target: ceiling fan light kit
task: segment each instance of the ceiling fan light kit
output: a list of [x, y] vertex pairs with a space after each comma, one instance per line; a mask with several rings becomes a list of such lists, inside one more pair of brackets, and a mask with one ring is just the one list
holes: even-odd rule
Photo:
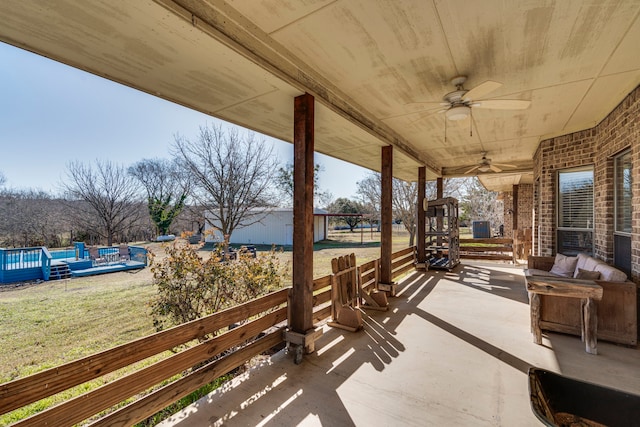
[[446, 110], [445, 114], [448, 120], [457, 121], [463, 120], [469, 117], [471, 108], [465, 105], [456, 105]]

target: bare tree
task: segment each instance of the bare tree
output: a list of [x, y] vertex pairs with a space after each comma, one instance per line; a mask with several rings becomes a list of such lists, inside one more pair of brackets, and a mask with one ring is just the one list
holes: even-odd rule
[[503, 224], [503, 203], [497, 199], [498, 193], [490, 191], [484, 188], [478, 179], [474, 178], [467, 180], [464, 184], [464, 194], [461, 200], [460, 209], [462, 212], [461, 217], [469, 221], [480, 220], [488, 220], [495, 227]]
[[398, 179], [393, 179], [392, 184], [392, 204], [395, 219], [400, 220], [409, 234], [409, 246], [413, 246], [415, 240], [417, 208], [418, 190], [416, 182], [408, 182]]
[[64, 213], [64, 206], [61, 200], [57, 199], [42, 191], [30, 190], [11, 191], [7, 190], [0, 192], [0, 233], [2, 246], [41, 246], [60, 247], [70, 239], [70, 225], [67, 217]]
[[198, 139], [193, 141], [177, 136], [172, 150], [174, 154], [191, 174], [193, 179], [193, 196], [200, 205], [207, 207], [211, 216], [210, 224], [219, 229], [224, 236], [229, 236], [235, 228], [246, 226], [260, 221], [268, 212], [268, 208], [273, 207], [277, 199], [272, 190], [279, 160], [273, 155], [273, 148], [268, 146], [264, 139], [257, 139], [255, 133], [249, 132], [242, 137], [236, 128], [224, 129], [220, 126], [201, 127]]
[[[410, 237], [409, 246], [414, 245], [415, 234], [417, 191], [417, 184], [394, 178], [392, 181], [392, 206], [394, 217], [402, 222]], [[361, 196], [363, 203], [372, 214], [379, 216], [381, 207], [381, 174], [374, 172], [366, 174], [365, 178], [357, 183], [358, 188], [357, 193]]]
[[141, 183], [146, 191], [149, 215], [155, 225], [159, 235], [168, 234], [169, 229], [174, 220], [180, 213], [184, 207], [190, 188], [190, 180], [177, 161], [171, 161], [164, 159], [143, 159], [128, 168], [128, 172]]
[[74, 204], [73, 212], [76, 220], [93, 230], [101, 236], [107, 239], [107, 244], [112, 246], [115, 236], [126, 234], [127, 229], [136, 221], [140, 211], [137, 207], [137, 191], [135, 183], [124, 167], [107, 161], [96, 160], [95, 168], [77, 161], [67, 164], [67, 176], [69, 181], [61, 185], [70, 200], [80, 200], [85, 202]]
[[[276, 179], [278, 189], [281, 194], [283, 205], [291, 207], [293, 203], [294, 171], [294, 165], [290, 162], [279, 168]], [[320, 205], [326, 207], [332, 203], [333, 196], [330, 192], [321, 190], [318, 184], [320, 172], [324, 172], [324, 167], [317, 162], [314, 167], [314, 205]]]
[[[392, 186], [392, 207], [395, 218], [401, 220], [410, 237], [409, 245], [413, 246], [415, 238], [415, 231], [418, 197], [418, 190], [416, 182], [407, 182], [393, 177]], [[381, 174], [374, 172], [366, 174], [365, 178], [357, 183], [358, 188], [357, 193], [360, 195], [366, 211], [370, 212], [374, 215], [379, 216], [380, 212], [381, 196]], [[465, 179], [445, 179], [443, 182], [443, 192], [446, 197], [460, 197]], [[426, 195], [427, 199], [434, 199], [436, 196], [436, 181], [430, 181], [426, 183]]]

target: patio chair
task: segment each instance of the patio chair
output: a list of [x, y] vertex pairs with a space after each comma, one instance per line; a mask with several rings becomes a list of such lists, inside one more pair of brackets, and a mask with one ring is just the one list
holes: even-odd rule
[[98, 266], [101, 265], [106, 264], [108, 263], [107, 259], [99, 254], [99, 251], [97, 247], [88, 247], [89, 254], [94, 266]]
[[130, 251], [128, 245], [120, 245], [119, 248], [119, 255], [120, 261], [127, 261], [131, 260], [130, 253]]

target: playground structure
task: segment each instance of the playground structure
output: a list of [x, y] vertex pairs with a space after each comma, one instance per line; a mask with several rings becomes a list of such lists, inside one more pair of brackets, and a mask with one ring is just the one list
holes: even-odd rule
[[[73, 249], [50, 251], [45, 247], [30, 247], [5, 249], [0, 247], [0, 283], [4, 284], [40, 280], [46, 281], [108, 273], [119, 271], [142, 269], [147, 265], [147, 250], [141, 247], [124, 245], [117, 247], [86, 248], [83, 242], [75, 242]], [[94, 257], [92, 253], [97, 254], [99, 260]]]

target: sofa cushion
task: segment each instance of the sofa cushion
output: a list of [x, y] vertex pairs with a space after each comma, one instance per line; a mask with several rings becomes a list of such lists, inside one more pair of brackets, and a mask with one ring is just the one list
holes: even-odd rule
[[555, 259], [554, 264], [550, 271], [552, 273], [559, 276], [566, 277], [573, 277], [575, 272], [576, 266], [578, 260], [577, 257], [570, 257], [557, 253]]
[[525, 269], [524, 271], [524, 275], [527, 276], [539, 276], [552, 277], [556, 277], [558, 276], [554, 274], [549, 271], [539, 269], [531, 268], [529, 269]]
[[597, 280], [599, 279], [601, 275], [599, 271], [593, 271], [585, 270], [581, 268], [577, 268], [578, 272], [576, 276], [575, 277], [576, 279], [593, 280]]
[[573, 277], [577, 279], [578, 270], [581, 269], [588, 271], [595, 271], [595, 266], [603, 262], [590, 256], [580, 252], [577, 256], [577, 260], [576, 266]]
[[627, 275], [623, 272], [611, 266], [604, 263], [600, 263], [596, 265], [594, 270], [600, 272], [600, 280], [606, 281], [619, 282], [623, 282], [627, 280]]

